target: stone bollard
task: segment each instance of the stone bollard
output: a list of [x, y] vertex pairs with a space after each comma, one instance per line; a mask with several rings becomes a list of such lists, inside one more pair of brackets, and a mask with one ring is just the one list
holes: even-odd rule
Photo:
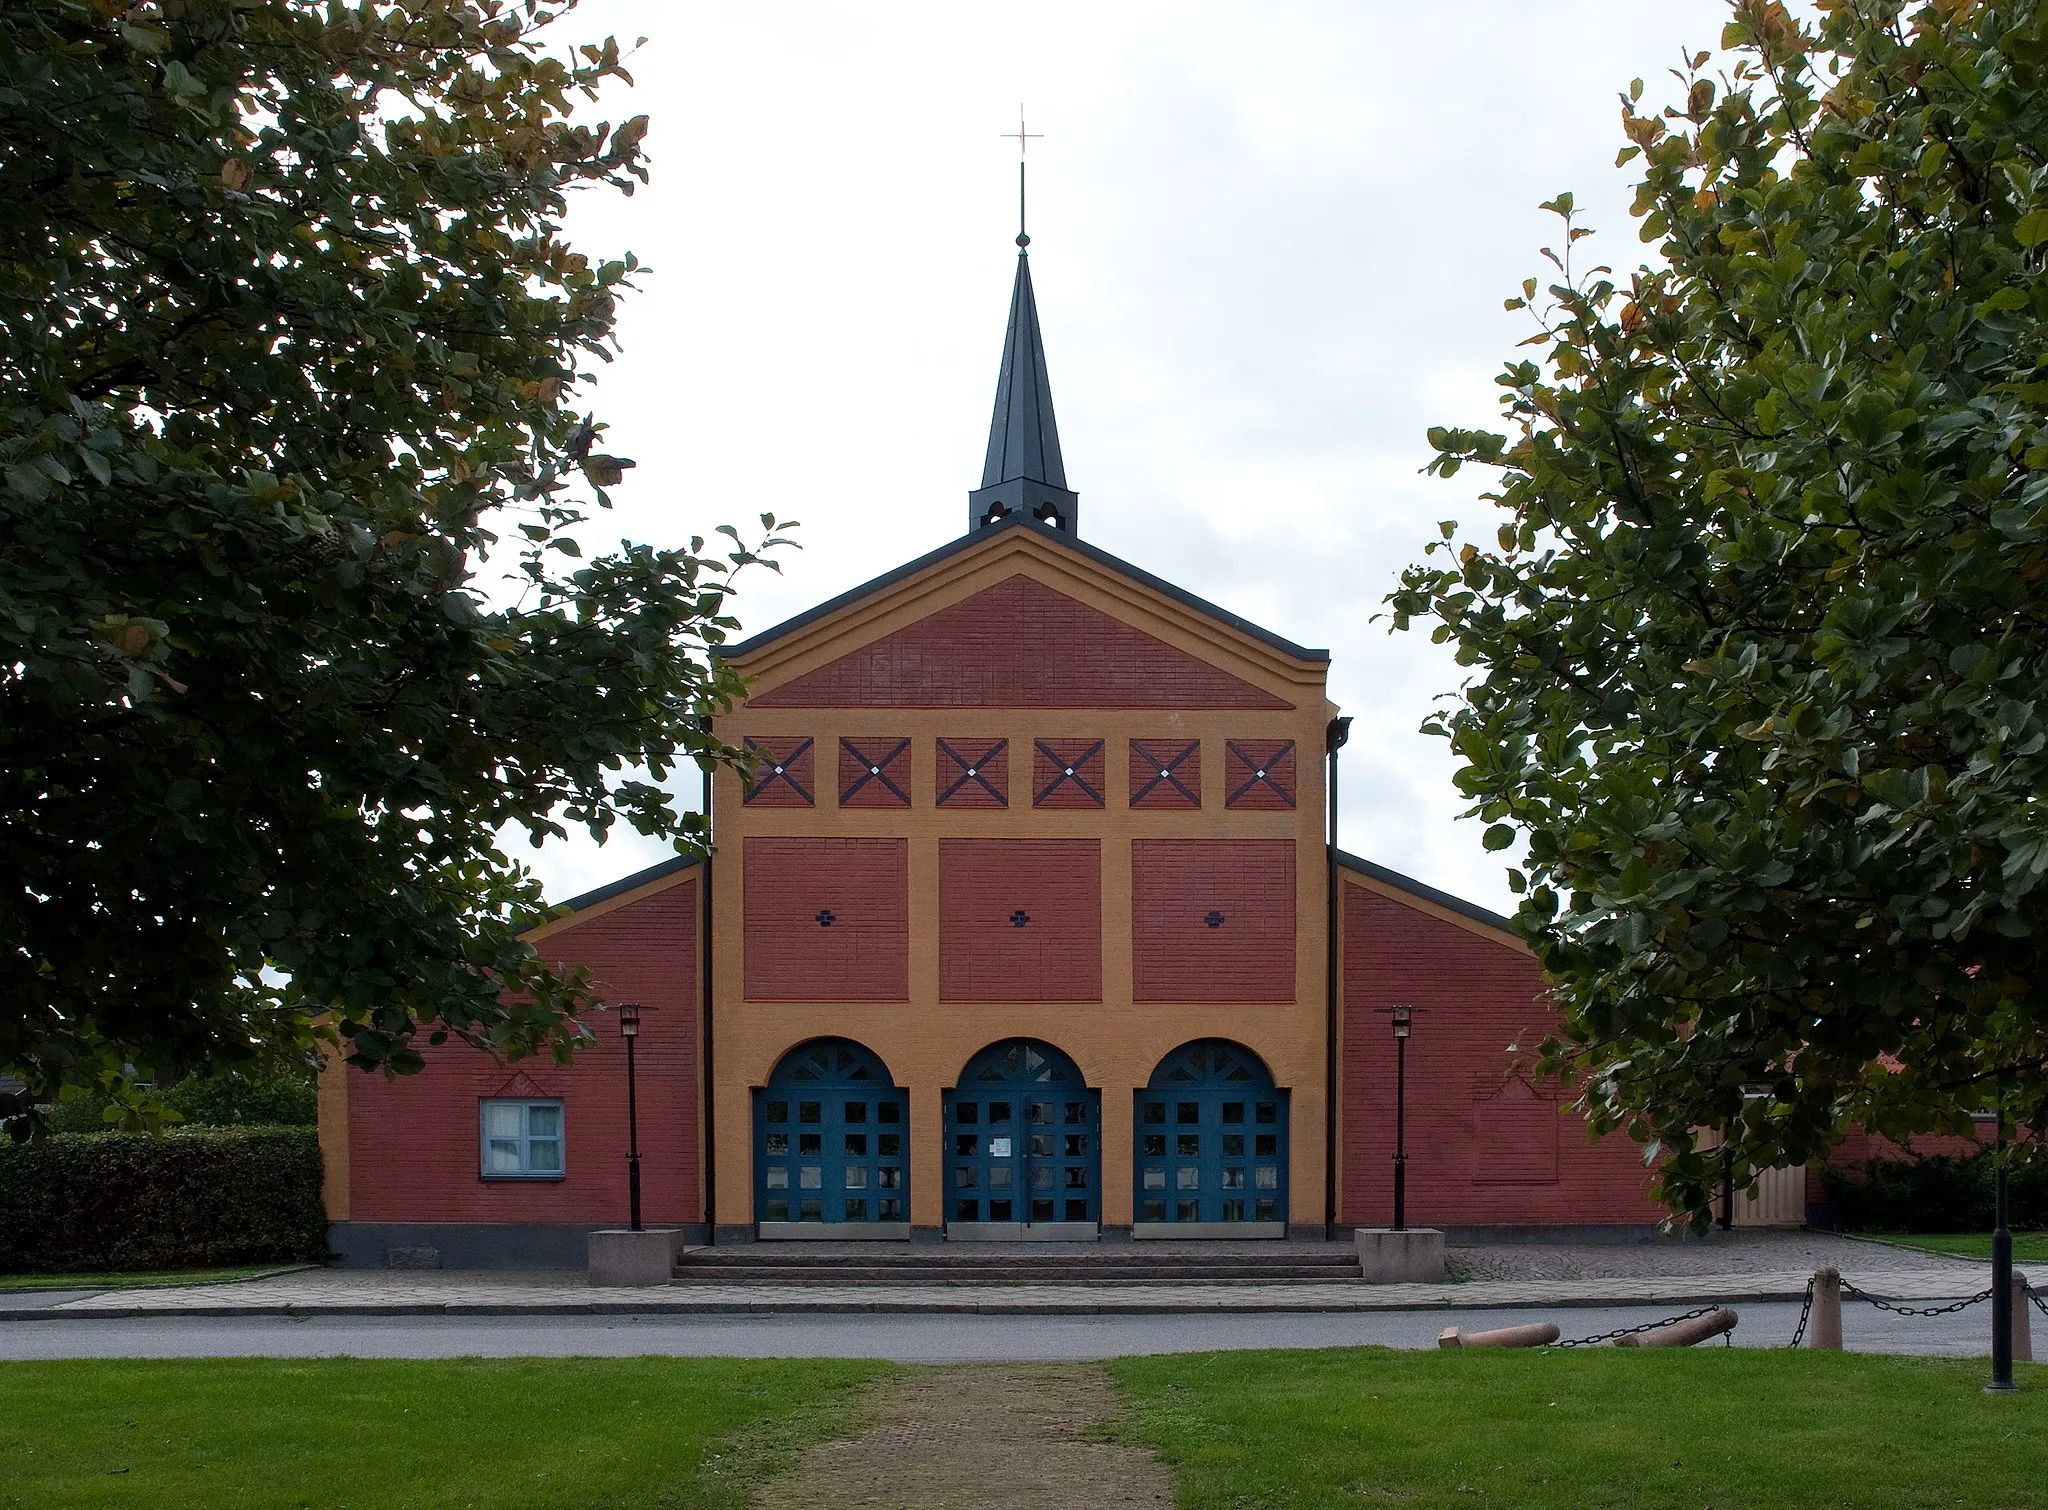
[[1679, 1322], [1648, 1332], [1623, 1336], [1615, 1341], [1616, 1347], [1642, 1347], [1649, 1348], [1690, 1346], [1733, 1330], [1739, 1321], [1738, 1314], [1731, 1308], [1720, 1308], [1705, 1315]]
[[680, 1229], [649, 1228], [641, 1230], [603, 1229], [588, 1233], [587, 1279], [592, 1285], [615, 1286], [666, 1285], [672, 1281], [675, 1261], [683, 1242]]
[[1361, 1276], [1367, 1283], [1437, 1283], [1443, 1280], [1445, 1272], [1445, 1235], [1438, 1229], [1410, 1228], [1397, 1230], [1358, 1228], [1355, 1233], [1355, 1244], [1360, 1257]]
[[2027, 1276], [2016, 1268], [2011, 1274], [2012, 1303], [2012, 1359], [2017, 1362], [2034, 1362], [2031, 1340], [2031, 1311], [2030, 1286]]
[[1838, 1271], [1830, 1267], [1817, 1270], [1813, 1279], [1813, 1292], [1805, 1345], [1812, 1349], [1841, 1351], [1843, 1347], [1841, 1304], [1842, 1281]]
[[1439, 1347], [1444, 1349], [1465, 1348], [1523, 1348], [1544, 1346], [1556, 1342], [1561, 1332], [1554, 1322], [1513, 1326], [1494, 1330], [1464, 1334], [1455, 1326], [1443, 1330], [1439, 1337]]

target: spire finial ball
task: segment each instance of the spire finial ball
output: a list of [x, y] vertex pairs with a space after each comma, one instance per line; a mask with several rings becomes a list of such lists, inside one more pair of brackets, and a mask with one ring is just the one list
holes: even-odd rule
[[1030, 238], [1027, 234], [1020, 232], [1015, 239], [1015, 244], [1022, 248], [1028, 247], [1030, 243]]

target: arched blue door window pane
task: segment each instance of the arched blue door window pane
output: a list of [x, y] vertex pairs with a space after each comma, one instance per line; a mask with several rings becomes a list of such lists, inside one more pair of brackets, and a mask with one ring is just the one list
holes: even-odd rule
[[1089, 1089], [1075, 1063], [1057, 1048], [1034, 1040], [1016, 1039], [995, 1044], [975, 1056], [962, 1071], [957, 1088], [944, 1093], [948, 1223], [989, 1224], [1100, 1223], [1099, 1091]]
[[796, 1047], [778, 1064], [766, 1088], [755, 1093], [756, 1221], [775, 1223], [859, 1224], [908, 1222], [907, 1093], [895, 1086], [882, 1060], [857, 1043], [837, 1038], [815, 1040]]
[[1287, 1219], [1288, 1101], [1258, 1057], [1239, 1045], [1221, 1040], [1203, 1040], [1184, 1045], [1165, 1057], [1136, 1099], [1135, 1184], [1137, 1222], [1148, 1224], [1284, 1224]]

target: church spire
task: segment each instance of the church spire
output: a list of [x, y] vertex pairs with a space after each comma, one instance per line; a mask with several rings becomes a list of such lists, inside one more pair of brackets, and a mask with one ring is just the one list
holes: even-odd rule
[[1020, 229], [1015, 241], [1020, 251], [981, 488], [970, 493], [970, 532], [1020, 512], [1072, 535], [1077, 529], [1078, 496], [1067, 488], [1028, 259], [1029, 237], [1023, 227], [1024, 166], [1020, 161]]

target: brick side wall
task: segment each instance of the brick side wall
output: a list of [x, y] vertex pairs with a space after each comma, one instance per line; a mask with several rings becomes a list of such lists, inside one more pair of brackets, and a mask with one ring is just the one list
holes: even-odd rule
[[1138, 840], [1132, 843], [1133, 998], [1144, 1003], [1197, 1001], [1283, 1003], [1295, 1000], [1296, 920], [1295, 842], [1288, 840]]
[[944, 839], [938, 845], [939, 999], [948, 1002], [1093, 1002], [1101, 1000], [1101, 843], [1097, 840]]
[[1517, 1038], [1533, 1044], [1555, 1019], [1541, 1001], [1539, 968], [1526, 954], [1346, 878], [1342, 884], [1342, 1221], [1383, 1227], [1390, 1221], [1394, 1135], [1395, 1045], [1385, 1008], [1399, 1003], [1418, 1007], [1407, 1059], [1407, 1220], [1414, 1225], [1648, 1224], [1663, 1214], [1651, 1201], [1637, 1146], [1623, 1137], [1589, 1144], [1583, 1124], [1527, 1084], [1504, 1083]]
[[[1859, 1172], [1864, 1164], [1872, 1160], [1887, 1160], [1934, 1156], [1968, 1157], [1995, 1143], [1996, 1123], [1988, 1118], [1977, 1123], [1974, 1137], [1967, 1138], [1948, 1134], [1925, 1135], [1911, 1139], [1905, 1146], [1870, 1133], [1860, 1126], [1852, 1129], [1832, 1152], [1826, 1162], [1839, 1169]], [[1818, 1165], [1808, 1168], [1806, 1182], [1806, 1199], [1810, 1204], [1827, 1202], [1827, 1196]]]
[[1024, 574], [1020, 573], [750, 700], [753, 707], [1221, 708], [1286, 710], [1290, 703]]
[[[623, 1223], [627, 1217], [625, 1064], [615, 1015], [603, 1011], [589, 1021], [597, 1039], [564, 1068], [543, 1057], [505, 1066], [463, 1045], [421, 1046], [427, 1067], [419, 1074], [391, 1079], [351, 1071], [348, 1089], [350, 1218], [358, 1222]], [[647, 1008], [636, 1052], [644, 1218], [650, 1224], [700, 1220], [697, 977], [698, 884], [691, 878], [551, 934], [540, 945], [549, 958], [588, 966], [608, 1000], [635, 1000]], [[566, 1177], [559, 1181], [493, 1181], [480, 1178], [479, 1100], [498, 1095], [563, 1099]]]
[[745, 895], [745, 996], [751, 1001], [904, 1001], [908, 999], [908, 844], [901, 838], [817, 838], [750, 836], [741, 845]]

